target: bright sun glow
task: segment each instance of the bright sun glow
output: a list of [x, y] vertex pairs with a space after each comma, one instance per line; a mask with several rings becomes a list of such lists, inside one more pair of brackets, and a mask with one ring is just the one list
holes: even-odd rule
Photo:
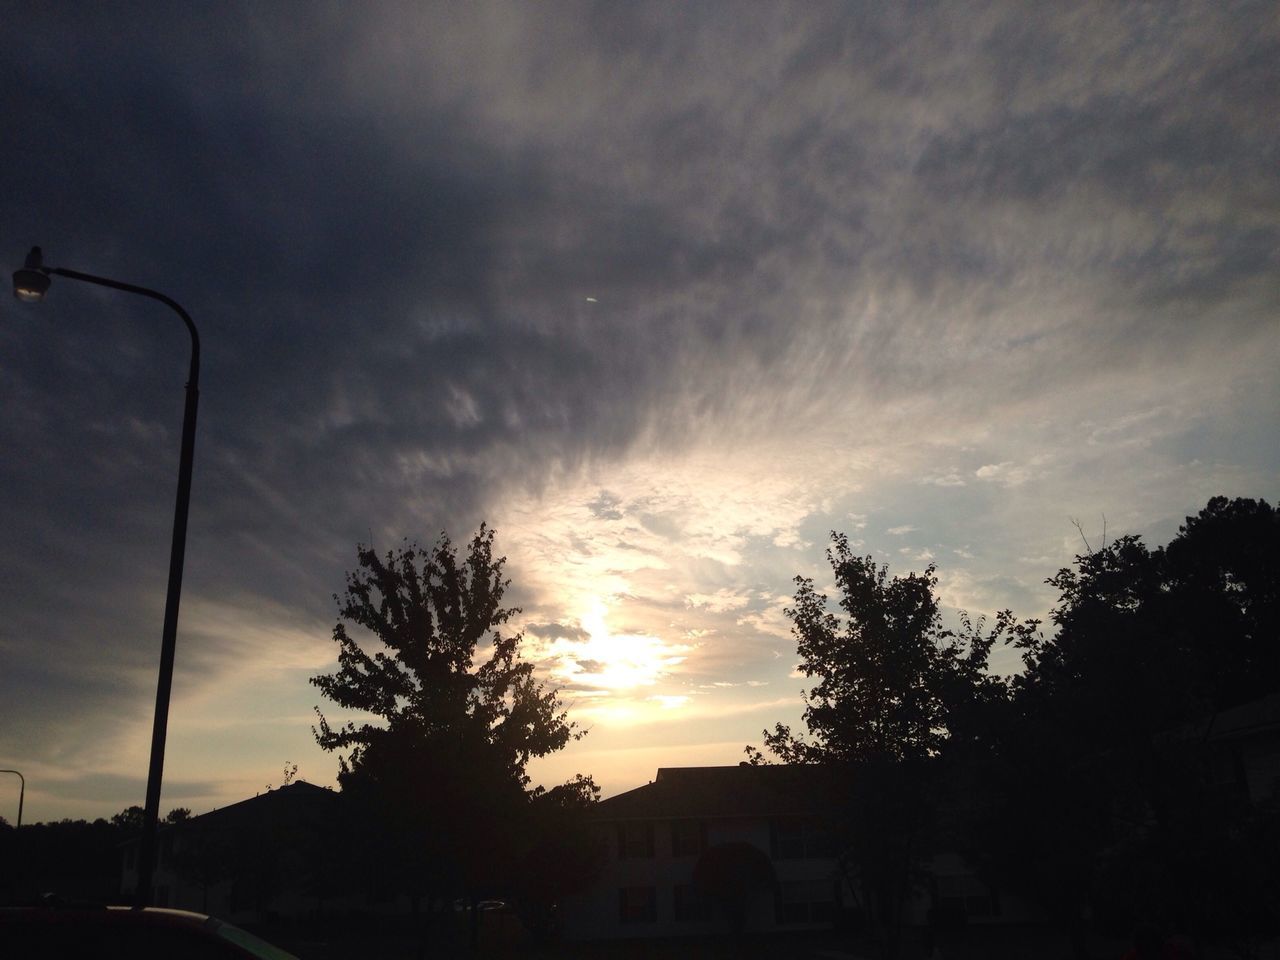
[[556, 663], [551, 675], [558, 681], [572, 685], [576, 694], [588, 697], [609, 695], [654, 685], [660, 678], [685, 660], [688, 646], [669, 644], [654, 636], [636, 633], [612, 633], [607, 623], [608, 608], [602, 600], [594, 599], [579, 621], [586, 638], [556, 638], [549, 652]]

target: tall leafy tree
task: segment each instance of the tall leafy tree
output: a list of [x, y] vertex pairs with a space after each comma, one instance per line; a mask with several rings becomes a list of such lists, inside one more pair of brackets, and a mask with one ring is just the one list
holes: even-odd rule
[[483, 525], [461, 554], [444, 534], [426, 551], [410, 543], [381, 557], [371, 548], [358, 547], [358, 569], [348, 574], [332, 637], [338, 645], [338, 671], [311, 680], [336, 706], [361, 717], [333, 726], [317, 706], [316, 740], [322, 748], [338, 752], [344, 796], [358, 808], [359, 837], [348, 839], [349, 847], [366, 855], [353, 869], [371, 887], [390, 893], [449, 897], [508, 884], [520, 843], [519, 828], [529, 803], [527, 762], [562, 748], [580, 734], [568, 720], [556, 694], [535, 678], [533, 665], [520, 657], [521, 634], [502, 631], [517, 610], [503, 606], [505, 558], [493, 556], [493, 531]]
[[794, 606], [786, 610], [797, 644], [801, 672], [817, 681], [804, 695], [808, 740], [781, 724], [764, 734], [766, 748], [783, 761], [836, 763], [923, 760], [936, 755], [951, 735], [970, 732], [963, 721], [985, 702], [1002, 696], [1004, 686], [985, 672], [990, 651], [999, 638], [1025, 630], [1007, 610], [998, 615], [992, 629], [963, 617], [961, 632], [944, 627], [936, 594], [937, 578], [932, 563], [921, 573], [890, 577], [887, 565], [877, 566], [872, 557], [854, 555], [846, 535], [833, 532], [827, 555], [839, 594], [838, 614], [810, 578], [797, 576]]
[[1222, 761], [1208, 735], [1219, 712], [1280, 690], [1280, 514], [1264, 501], [1216, 497], [1181, 526], [1177, 536], [1164, 548], [1149, 549], [1138, 536], [1125, 536], [1082, 555], [1048, 580], [1060, 596], [1051, 614], [1052, 636], [1026, 633], [1015, 640], [1023, 647], [1024, 672], [1013, 680], [1009, 717], [996, 731], [1003, 804], [993, 812], [985, 845], [1019, 881], [1076, 928], [1078, 953], [1084, 952], [1076, 921], [1089, 908], [1117, 919], [1165, 914], [1210, 936], [1218, 926], [1240, 931], [1245, 921], [1220, 909], [1228, 902], [1237, 914], [1247, 903], [1272, 901], [1276, 880], [1244, 886], [1255, 894], [1222, 897], [1222, 850], [1238, 849], [1237, 874], [1250, 876], [1247, 860], [1266, 843], [1238, 844], [1236, 837], [1253, 834], [1275, 837], [1255, 821], [1275, 814], [1256, 807], [1223, 805], [1219, 791], [1204, 776]]
[[[836, 610], [808, 577], [796, 577], [795, 605], [787, 610], [801, 660], [799, 669], [817, 682], [805, 694], [806, 737], [781, 724], [764, 733], [765, 750], [784, 762], [822, 764], [830, 770], [833, 796], [842, 798], [829, 819], [841, 864], [879, 936], [887, 957], [898, 956], [905, 908], [918, 878], [917, 864], [931, 849], [937, 827], [938, 757], [950, 742], [972, 742], [985, 727], [978, 721], [1004, 700], [1005, 687], [985, 671], [990, 650], [1000, 637], [1028, 629], [1003, 611], [990, 629], [965, 617], [959, 632], [944, 627], [936, 593], [937, 579], [932, 564], [921, 573], [890, 577], [888, 568], [853, 552], [846, 535], [834, 533], [827, 554], [839, 596]], [[752, 762], [764, 762], [764, 753], [747, 747]]]

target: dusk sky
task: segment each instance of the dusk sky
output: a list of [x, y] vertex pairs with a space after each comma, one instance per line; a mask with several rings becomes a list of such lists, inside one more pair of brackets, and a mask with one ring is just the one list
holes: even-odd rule
[[[590, 735], [530, 770], [541, 783], [590, 772], [608, 795], [649, 781], [658, 766], [735, 763], [765, 725], [799, 721], [802, 680], [785, 612], [797, 573], [830, 581], [823, 553], [831, 529], [901, 574], [936, 563], [946, 613], [1045, 615], [1055, 598], [1043, 581], [1084, 548], [1072, 517], [1093, 541], [1133, 532], [1161, 545], [1212, 496], [1280, 497], [1280, 15], [1267, 3], [427, 3], [3, 4], [0, 244], [11, 272], [36, 243], [49, 263], [161, 289], [188, 308], [203, 335], [202, 395], [162, 812], [179, 805], [201, 812], [279, 784], [286, 760], [309, 782], [333, 785], [338, 762], [313, 744], [314, 675], [336, 666], [334, 599], [362, 541], [380, 550], [494, 526], [531, 658]], [[25, 821], [106, 815], [143, 802], [177, 467], [188, 337], [163, 305], [56, 277], [43, 305], [4, 300], [0, 328], [0, 761], [27, 776]], [[18, 784], [0, 777], [0, 816], [14, 821]], [[1016, 670], [1016, 651], [997, 650], [994, 668]]]

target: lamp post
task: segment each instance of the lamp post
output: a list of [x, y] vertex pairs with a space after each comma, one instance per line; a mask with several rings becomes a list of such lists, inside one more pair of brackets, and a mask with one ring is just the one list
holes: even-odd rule
[[10, 769], [0, 769], [0, 773], [8, 773], [16, 775], [20, 780], [20, 792], [17, 823], [17, 828], [20, 829], [22, 822], [23, 809], [25, 790], [25, 779], [19, 771]]
[[179, 470], [162, 638], [161, 656], [155, 706], [146, 798], [144, 826], [140, 844], [138, 881], [135, 893], [135, 906], [144, 907], [150, 904], [156, 849], [160, 797], [184, 558], [193, 459], [198, 393], [199, 357], [199, 336], [192, 319], [179, 304], [167, 296], [151, 289], [58, 267], [44, 266], [40, 247], [32, 247], [23, 266], [13, 274], [14, 296], [24, 302], [40, 302], [49, 289], [51, 276], [55, 275], [141, 295], [164, 303], [181, 317], [191, 337], [190, 364], [186, 390]]

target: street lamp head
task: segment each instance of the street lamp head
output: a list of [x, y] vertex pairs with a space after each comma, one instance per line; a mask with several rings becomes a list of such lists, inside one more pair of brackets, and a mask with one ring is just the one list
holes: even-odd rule
[[41, 301], [50, 287], [50, 279], [43, 267], [42, 252], [40, 247], [36, 246], [31, 249], [22, 268], [13, 272], [13, 287], [15, 299], [25, 302], [32, 303]]

